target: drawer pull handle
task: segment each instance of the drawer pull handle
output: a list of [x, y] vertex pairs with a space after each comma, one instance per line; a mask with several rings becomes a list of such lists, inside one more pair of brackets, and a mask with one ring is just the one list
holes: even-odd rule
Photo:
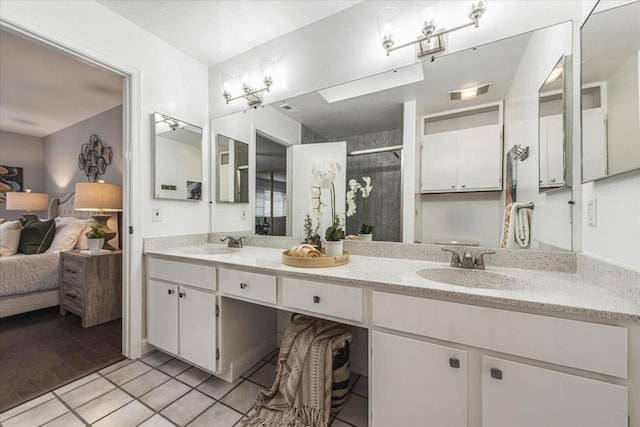
[[240, 284], [240, 289], [246, 289], [248, 285], [248, 284], [243, 282], [241, 283]]
[[491, 377], [498, 380], [502, 380], [503, 374], [501, 370], [496, 368], [491, 368], [490, 373]]
[[172, 289], [168, 289], [167, 291], [169, 295], [172, 295], [174, 292], [174, 290]]
[[320, 297], [318, 296], [313, 296], [313, 302], [317, 304], [320, 303]]
[[179, 296], [180, 298], [184, 298], [186, 297], [186, 293], [184, 292], [179, 292]]
[[455, 358], [449, 358], [449, 366], [456, 369], [460, 368], [460, 363], [459, 359]]
[[75, 294], [70, 293], [66, 293], [66, 296], [76, 299], [74, 298], [77, 298], [77, 295]]

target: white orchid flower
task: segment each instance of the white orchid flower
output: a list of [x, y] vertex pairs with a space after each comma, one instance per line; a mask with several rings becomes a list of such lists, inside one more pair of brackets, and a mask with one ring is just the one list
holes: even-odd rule
[[373, 187], [370, 184], [372, 179], [368, 176], [366, 176], [362, 178], [365, 183], [365, 185], [360, 188], [363, 198], [368, 198]]

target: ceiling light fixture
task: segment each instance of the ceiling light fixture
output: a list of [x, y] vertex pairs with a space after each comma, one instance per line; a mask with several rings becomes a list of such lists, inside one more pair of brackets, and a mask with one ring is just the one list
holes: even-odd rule
[[394, 29], [397, 25], [399, 14], [398, 8], [392, 7], [385, 7], [378, 15], [378, 27], [381, 43], [388, 57], [391, 52], [411, 45], [418, 44], [418, 50], [417, 54], [418, 58], [445, 50], [443, 35], [471, 26], [478, 28], [480, 19], [487, 9], [486, 1], [479, 1], [472, 4], [468, 15], [470, 22], [449, 29], [441, 28], [438, 31], [434, 19], [425, 19], [423, 27], [421, 31], [422, 35], [415, 40], [396, 46], [393, 34]]
[[[275, 61], [270, 57], [262, 57], [259, 62], [261, 76], [261, 83], [257, 68], [250, 65], [240, 65], [238, 72], [238, 77], [236, 80], [230, 73], [220, 73], [219, 80], [223, 97], [227, 104], [231, 101], [243, 98], [247, 100], [249, 107], [256, 108], [262, 104], [264, 92], [269, 92], [273, 82], [273, 77]], [[234, 81], [239, 81], [242, 94], [235, 96], [232, 95]], [[262, 83], [263, 87], [257, 88]]]
[[451, 100], [469, 100], [474, 98], [480, 95], [485, 94], [489, 91], [489, 87], [494, 82], [490, 82], [471, 87], [450, 91], [448, 92]]

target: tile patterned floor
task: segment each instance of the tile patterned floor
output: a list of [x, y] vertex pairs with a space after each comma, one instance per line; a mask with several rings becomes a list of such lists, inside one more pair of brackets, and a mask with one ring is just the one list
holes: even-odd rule
[[[58, 427], [92, 426], [103, 427], [154, 427], [175, 426], [230, 427], [239, 425], [240, 421], [251, 411], [257, 391], [270, 386], [275, 378], [275, 361], [277, 353], [272, 354], [250, 369], [233, 383], [228, 383], [157, 350], [139, 360], [124, 360], [5, 412], [0, 415], [0, 427], [31, 427], [35, 426]], [[350, 385], [351, 391], [347, 405], [331, 422], [332, 427], [354, 426], [367, 427], [368, 386], [366, 377], [353, 374]]]

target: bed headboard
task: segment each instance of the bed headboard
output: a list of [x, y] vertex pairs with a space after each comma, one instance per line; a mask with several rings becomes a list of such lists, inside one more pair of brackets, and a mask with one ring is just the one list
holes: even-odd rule
[[78, 211], [74, 210], [75, 192], [69, 192], [58, 198], [53, 198], [49, 204], [48, 215], [49, 218], [55, 218], [59, 216], [68, 217], [73, 217], [83, 219], [91, 218], [91, 212], [85, 211]]

